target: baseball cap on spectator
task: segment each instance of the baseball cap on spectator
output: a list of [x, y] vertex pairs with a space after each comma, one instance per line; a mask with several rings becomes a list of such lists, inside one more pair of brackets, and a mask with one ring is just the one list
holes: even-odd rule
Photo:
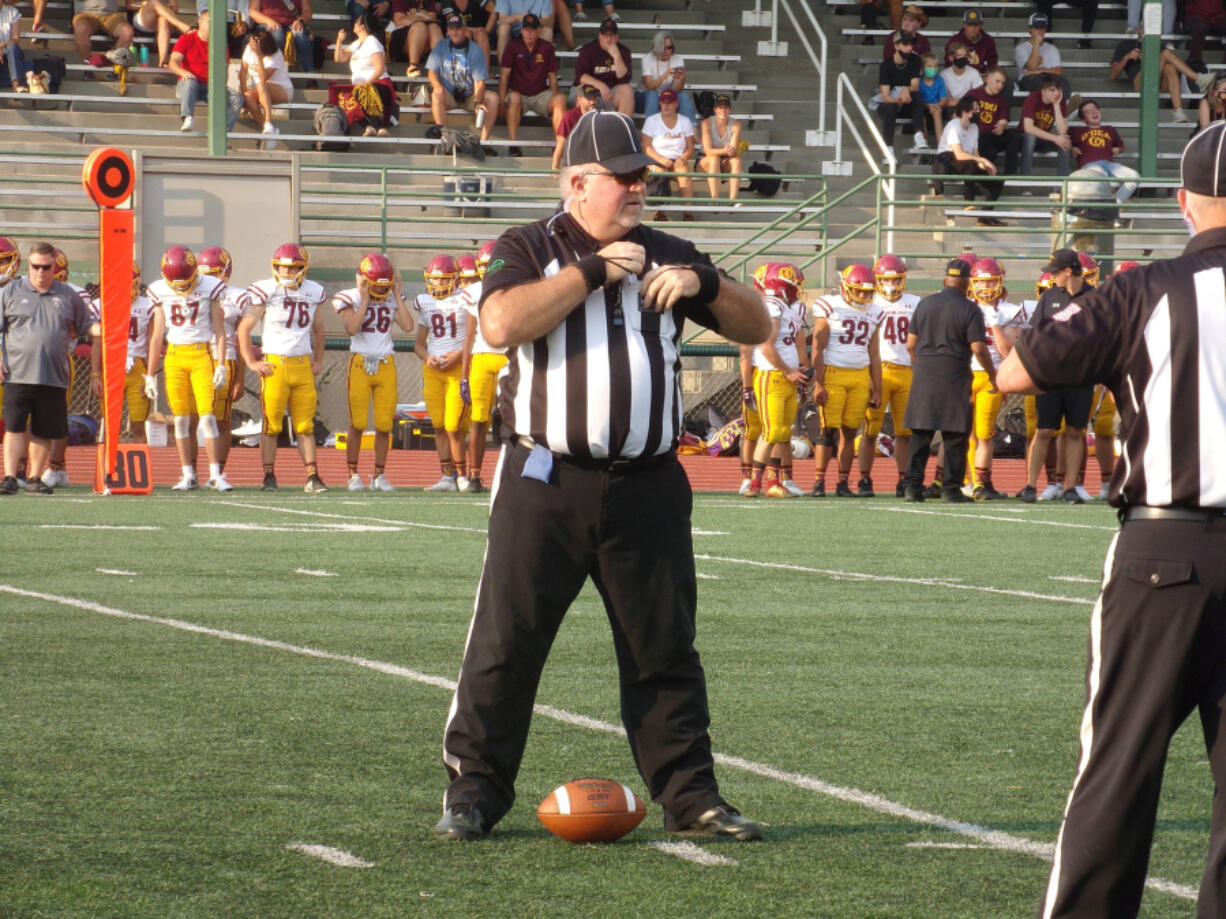
[[1050, 262], [1044, 267], [1043, 271], [1053, 273], [1068, 269], [1073, 269], [1075, 274], [1081, 274], [1081, 263], [1077, 252], [1069, 247], [1055, 251], [1052, 255]]
[[530, 13], [523, 15], [521, 22], [521, 28], [527, 28], [540, 29], [540, 20], [535, 14]]
[[730, 96], [724, 93], [720, 93], [715, 96], [714, 107], [727, 106], [731, 109], [732, 103]]
[[917, 19], [920, 24], [920, 28], [925, 28], [928, 24], [928, 17], [924, 13], [920, 7], [914, 4], [910, 4], [903, 9], [902, 17], [911, 16]]
[[1212, 197], [1226, 197], [1226, 151], [1222, 150], [1226, 137], [1226, 121], [1216, 121], [1197, 133], [1185, 146], [1181, 159], [1181, 178], [1184, 189], [1191, 193]]
[[1048, 16], [1043, 13], [1036, 12], [1029, 17], [1028, 24], [1028, 28], [1041, 28], [1045, 29], [1049, 28], [1050, 24]]
[[983, 25], [982, 14], [976, 9], [968, 9], [963, 13], [962, 22], [965, 25]]
[[678, 97], [676, 92], [672, 90], [664, 90], [659, 93], [659, 101], [662, 103], [666, 102], [673, 103], [678, 102]]
[[964, 258], [955, 258], [947, 263], [945, 275], [948, 277], [959, 278], [969, 278], [971, 273], [971, 266]]
[[617, 20], [610, 18], [606, 18], [600, 23], [599, 32], [603, 34], [619, 34], [619, 28]]
[[616, 173], [628, 173], [644, 168], [655, 162], [644, 153], [639, 130], [628, 116], [618, 112], [593, 110], [579, 119], [567, 140], [562, 162], [565, 167], [597, 163]]
[[464, 19], [459, 15], [454, 13], [447, 16], [445, 20], [445, 23], [448, 28], [455, 26], [464, 27]]
[[598, 87], [588, 84], [584, 84], [581, 91], [584, 96], [590, 99], [599, 100], [601, 99], [601, 92]]

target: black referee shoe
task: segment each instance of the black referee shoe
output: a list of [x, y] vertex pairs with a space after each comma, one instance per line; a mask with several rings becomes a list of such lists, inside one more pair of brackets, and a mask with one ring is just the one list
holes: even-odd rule
[[1080, 505], [1085, 503], [1074, 487], [1066, 488], [1062, 496], [1062, 500], [1067, 503]]
[[844, 480], [838, 482], [836, 488], [836, 497], [845, 498], [853, 498], [857, 497], [856, 492], [852, 491], [848, 482]]
[[1035, 487], [1027, 484], [1021, 490], [1017, 496], [1022, 503], [1036, 503], [1037, 499], [1037, 491]]
[[13, 476], [4, 476], [0, 483], [0, 495], [15, 495], [18, 491], [18, 486], [17, 479]]
[[958, 487], [951, 487], [949, 488], [942, 488], [940, 495], [940, 500], [945, 503], [972, 503], [972, 499], [967, 497]]
[[907, 489], [907, 483], [905, 478], [900, 478], [897, 483], [895, 493], [896, 497], [904, 497]]
[[859, 480], [857, 492], [857, 497], [874, 497], [873, 483], [870, 476], [866, 475]]
[[456, 804], [447, 809], [434, 829], [434, 834], [444, 839], [470, 841], [479, 839], [486, 835], [483, 818], [478, 808], [470, 804]]
[[909, 503], [922, 503], [925, 499], [924, 490], [917, 486], [905, 486], [903, 497], [904, 502]]
[[684, 835], [732, 839], [739, 841], [754, 841], [763, 839], [761, 828], [757, 823], [742, 816], [736, 809], [726, 805], [719, 805], [705, 812], [695, 821], [680, 832]]
[[54, 494], [54, 489], [46, 484], [40, 479], [36, 478], [28, 481], [25, 489], [28, 494], [43, 495], [50, 495]]

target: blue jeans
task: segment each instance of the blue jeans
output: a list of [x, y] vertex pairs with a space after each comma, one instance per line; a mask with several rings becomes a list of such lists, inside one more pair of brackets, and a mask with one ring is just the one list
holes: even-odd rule
[[[1113, 178], [1118, 179], [1135, 180], [1139, 178], [1139, 173], [1130, 167], [1110, 160], [1101, 160], [1088, 164], [1072, 173], [1070, 177], [1103, 178], [1102, 182], [1069, 182], [1069, 201], [1088, 200], [1106, 200], [1112, 197], [1111, 183], [1104, 180]], [[1114, 195], [1116, 202], [1122, 205], [1134, 194], [1138, 186], [1137, 181], [1124, 181]]]
[[[176, 87], [176, 94], [180, 104], [180, 117], [184, 118], [192, 115], [196, 104], [200, 102], [207, 103], [208, 91], [208, 85], [193, 78], [180, 79]], [[226, 110], [226, 131], [232, 131], [242, 108], [242, 98], [237, 92], [227, 89]]]
[[24, 85], [26, 81], [25, 76], [26, 66], [22, 52], [19, 45], [15, 44], [4, 49], [5, 60], [7, 65], [11, 80]]
[[1070, 157], [1070, 151], [1066, 149], [1061, 149], [1051, 142], [1040, 138], [1033, 134], [1024, 134], [1022, 138], [1020, 174], [1028, 176], [1032, 174], [1033, 155], [1036, 149], [1043, 152], [1052, 151], [1057, 153], [1057, 164], [1056, 175], [1065, 176], [1069, 175]]
[[[302, 32], [292, 32], [297, 58], [297, 63], [295, 69], [305, 72], [314, 72], [314, 64], [312, 42], [310, 34], [305, 28]], [[287, 28], [278, 28], [269, 30], [277, 44], [278, 48], [284, 51], [286, 40]]]
[[[647, 118], [660, 112], [659, 92], [654, 90], [646, 91], [636, 91], [635, 95], [636, 101], [636, 109], [640, 109]], [[687, 117], [696, 127], [698, 122], [695, 105], [691, 94], [687, 91], [680, 91], [678, 95], [678, 107], [679, 113]]]

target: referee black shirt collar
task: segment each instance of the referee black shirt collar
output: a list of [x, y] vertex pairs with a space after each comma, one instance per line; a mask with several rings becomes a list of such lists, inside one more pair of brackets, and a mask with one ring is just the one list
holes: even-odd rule
[[[567, 240], [576, 250], [585, 254], [598, 251], [604, 246], [590, 234], [569, 211], [560, 211], [550, 222], [551, 233]], [[637, 225], [628, 231], [615, 242], [630, 241], [644, 244], [644, 236], [641, 225]]]
[[1198, 233], [1190, 239], [1184, 250], [1184, 255], [1206, 250], [1206, 249], [1226, 247], [1226, 227], [1216, 227]]

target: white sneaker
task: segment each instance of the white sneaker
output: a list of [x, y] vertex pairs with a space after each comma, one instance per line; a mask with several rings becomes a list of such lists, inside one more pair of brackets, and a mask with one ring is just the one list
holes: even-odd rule
[[752, 480], [746, 477], [742, 482], [737, 495], [744, 496], [748, 494]]
[[974, 484], [968, 482], [963, 485], [961, 490], [963, 495], [968, 498], [973, 497], [974, 491]]
[[1182, 108], [1179, 108], [1174, 110], [1172, 117], [1172, 121], [1175, 123], [1186, 123], [1190, 120]]
[[1083, 485], [1078, 485], [1073, 487], [1076, 493], [1083, 501], [1088, 502], [1094, 500], [1094, 497], [1085, 489]]
[[450, 493], [454, 493], [458, 491], [456, 477], [443, 475], [438, 482], [433, 485], [424, 488], [424, 492], [441, 493], [445, 492]]
[[48, 467], [41, 478], [43, 482], [50, 487], [66, 487], [69, 483], [69, 478], [65, 469], [57, 470]]
[[1051, 483], [1043, 490], [1038, 497], [1038, 501], [1051, 501], [1060, 499], [1063, 494], [1063, 487], [1057, 484]]
[[355, 492], [366, 490], [366, 486], [364, 484], [360, 475], [355, 473], [348, 478], [348, 491]]
[[388, 492], [396, 491], [394, 487], [386, 478], [384, 474], [371, 477], [370, 489], [379, 491]]
[[1110, 484], [1109, 481], [1103, 483], [1100, 489], [1099, 496], [1099, 500], [1106, 500], [1109, 498], [1110, 490]]
[[[263, 135], [275, 135], [279, 134], [279, 130], [270, 122], [266, 122], [263, 127], [262, 132]], [[277, 148], [277, 141], [270, 138], [264, 141], [264, 146], [266, 150], [273, 150]]]
[[195, 490], [199, 488], [198, 478], [192, 475], [184, 475], [176, 484], [172, 486], [172, 490], [183, 491]]
[[916, 132], [914, 135], [914, 144], [915, 148], [923, 150], [928, 149], [928, 145], [925, 134], [922, 132]]
[[194, 119], [192, 115], [182, 117], [181, 121], [180, 132], [191, 132], [194, 128]]
[[793, 496], [803, 496], [807, 493], [791, 479], [785, 479], [780, 482], [781, 486]]
[[466, 493], [469, 491], [470, 481], [468, 477], [463, 475], [457, 477], [456, 482], [458, 491], [462, 493]]
[[233, 490], [234, 486], [229, 483], [222, 474], [209, 482], [209, 487], [214, 489], [220, 493], [226, 493]]

